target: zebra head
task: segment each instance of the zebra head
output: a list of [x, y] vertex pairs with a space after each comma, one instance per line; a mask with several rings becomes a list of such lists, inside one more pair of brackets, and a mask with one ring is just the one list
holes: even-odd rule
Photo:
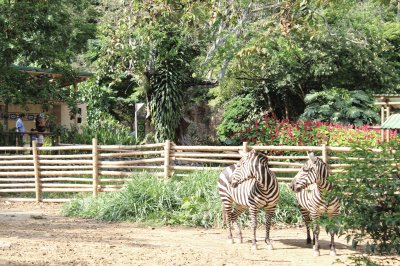
[[316, 156], [312, 152], [308, 154], [309, 158], [307, 161], [293, 179], [291, 183], [291, 188], [294, 192], [298, 192], [310, 185], [316, 183], [319, 187], [326, 188], [328, 185], [327, 179], [328, 173], [328, 167], [326, 163]]
[[253, 149], [252, 151], [248, 152], [239, 152], [242, 156], [241, 160], [236, 164], [236, 168], [232, 174], [231, 179], [230, 185], [235, 189], [238, 185], [251, 178], [254, 178], [259, 174], [257, 173], [259, 166], [266, 166], [268, 169], [268, 160], [266, 156], [262, 153], [258, 152]]

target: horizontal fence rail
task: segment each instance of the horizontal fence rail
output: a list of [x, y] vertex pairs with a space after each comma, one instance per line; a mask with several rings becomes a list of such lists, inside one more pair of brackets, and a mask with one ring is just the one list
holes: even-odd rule
[[[289, 182], [308, 158], [307, 153], [312, 151], [329, 164], [331, 173], [341, 172], [347, 165], [339, 163], [338, 153], [350, 152], [352, 148], [344, 147], [314, 146], [248, 146], [246, 142], [239, 146], [184, 146], [176, 145], [168, 140], [164, 143], [140, 145], [98, 145], [96, 138], [91, 145], [69, 145], [45, 147], [37, 147], [35, 140], [30, 147], [0, 147], [0, 199], [7, 200], [59, 202], [69, 200], [65, 198], [47, 198], [45, 194], [54, 192], [65, 193], [88, 192], [95, 197], [101, 192], [111, 192], [120, 190], [123, 186], [134, 174], [145, 171], [153, 175], [167, 178], [173, 176], [187, 176], [189, 171], [212, 170], [221, 170], [226, 166], [236, 163], [241, 157], [239, 151], [248, 151], [252, 149], [269, 153], [269, 164], [277, 176], [279, 181]], [[296, 155], [281, 155], [283, 151], [298, 154]], [[380, 152], [376, 148], [374, 152]]]

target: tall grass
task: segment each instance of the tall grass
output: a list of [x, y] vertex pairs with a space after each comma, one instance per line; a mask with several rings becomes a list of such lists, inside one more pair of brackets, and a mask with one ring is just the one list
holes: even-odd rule
[[[102, 194], [96, 199], [89, 197], [80, 197], [64, 205], [64, 214], [70, 216], [87, 217], [110, 221], [131, 221], [151, 224], [164, 225], [169, 224], [191, 226], [199, 226], [207, 228], [214, 227], [222, 227], [223, 223], [220, 198], [218, 194], [217, 183], [219, 172], [215, 171], [198, 171], [186, 177], [177, 177], [166, 180], [155, 177], [145, 173], [136, 175], [125, 186], [121, 191], [113, 194], [109, 193]], [[287, 184], [281, 184], [281, 199], [274, 218], [274, 223], [299, 223], [301, 219], [300, 213], [297, 208], [293, 194], [289, 190]], [[250, 224], [248, 215], [242, 215], [239, 222], [246, 227]], [[265, 223], [264, 215], [259, 215], [259, 223]]]

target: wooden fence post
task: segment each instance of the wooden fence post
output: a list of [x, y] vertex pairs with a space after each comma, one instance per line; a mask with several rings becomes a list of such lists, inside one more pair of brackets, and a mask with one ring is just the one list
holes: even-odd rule
[[93, 197], [97, 197], [98, 193], [99, 178], [98, 157], [98, 147], [97, 138], [93, 138], [92, 141], [92, 147], [93, 165], [93, 171], [92, 175], [93, 187]]
[[326, 145], [327, 144], [322, 144], [322, 159], [326, 164], [328, 161], [327, 150]]
[[[390, 107], [389, 105], [386, 109], [386, 121], [390, 116]], [[390, 129], [386, 129], [386, 141], [389, 141], [390, 135]]]
[[37, 148], [37, 144], [36, 140], [33, 140], [32, 142], [32, 146], [33, 164], [34, 168], [35, 186], [35, 192], [36, 202], [40, 202], [41, 200], [41, 190], [40, 171], [40, 164], [38, 152]]
[[169, 173], [170, 155], [170, 140], [166, 140], [165, 142], [164, 151], [164, 178], [168, 178], [169, 177]]
[[243, 149], [242, 147], [243, 151], [244, 152], [248, 152], [248, 142], [243, 142]]

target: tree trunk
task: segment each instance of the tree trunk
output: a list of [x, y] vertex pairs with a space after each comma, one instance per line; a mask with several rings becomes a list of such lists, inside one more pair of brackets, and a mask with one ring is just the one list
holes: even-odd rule
[[6, 132], [8, 132], [9, 127], [8, 129], [9, 112], [9, 104], [7, 103], [5, 103], [5, 106], [3, 116], [3, 130]]

